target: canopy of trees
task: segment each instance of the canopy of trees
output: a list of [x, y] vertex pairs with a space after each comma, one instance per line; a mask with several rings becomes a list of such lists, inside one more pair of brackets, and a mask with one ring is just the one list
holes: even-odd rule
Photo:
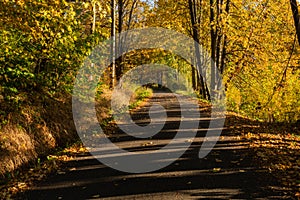
[[[201, 44], [209, 53], [215, 64], [210, 66], [212, 75], [219, 69], [226, 89], [227, 108], [259, 120], [296, 121], [300, 119], [300, 81], [299, 58], [299, 44], [297, 40], [297, 22], [297, 1], [279, 0], [274, 1], [264, 0], [255, 1], [245, 0], [158, 0], [154, 1], [136, 0], [106, 0], [76, 1], [54, 0], [5, 0], [0, 2], [1, 15], [0, 22], [0, 101], [6, 102], [10, 108], [15, 109], [25, 101], [28, 95], [37, 92], [42, 92], [51, 96], [58, 93], [71, 92], [74, 79], [77, 71], [83, 61], [93, 48], [116, 33], [135, 28], [152, 27], [161, 27], [174, 30], [188, 35]], [[140, 64], [159, 62], [173, 67], [185, 74], [189, 82], [202, 98], [210, 100], [210, 91], [200, 74], [196, 73], [195, 68], [202, 63], [197, 59], [193, 67], [171, 53], [158, 50], [142, 50], [138, 52], [129, 52], [118, 59], [105, 78], [107, 84], [119, 79], [125, 71]], [[123, 52], [125, 47], [118, 45], [113, 50]], [[195, 55], [201, 54], [196, 48]], [[121, 41], [128, 38], [115, 38]], [[212, 78], [211, 82], [219, 81]]]

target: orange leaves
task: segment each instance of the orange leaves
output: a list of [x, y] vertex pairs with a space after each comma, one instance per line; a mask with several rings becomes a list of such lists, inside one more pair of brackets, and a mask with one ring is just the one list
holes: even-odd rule
[[[283, 126], [276, 128], [272, 127], [270, 131], [270, 127], [266, 127], [258, 132], [245, 134], [245, 137], [249, 140], [251, 144], [251, 148], [255, 150], [256, 154], [262, 165], [270, 170], [287, 188], [291, 188], [291, 190], [296, 191], [295, 195], [299, 194], [300, 189], [299, 185], [300, 175], [300, 159], [299, 161], [300, 153], [300, 135], [285, 133], [288, 128]], [[264, 133], [260, 131], [266, 132]]]

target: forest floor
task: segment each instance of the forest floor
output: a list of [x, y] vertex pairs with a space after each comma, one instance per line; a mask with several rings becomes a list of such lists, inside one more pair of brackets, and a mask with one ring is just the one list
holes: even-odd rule
[[[299, 127], [291, 124], [267, 124], [248, 119], [233, 113], [227, 113], [224, 127], [219, 140], [212, 151], [204, 158], [198, 159], [199, 150], [209, 127], [210, 121], [215, 120], [210, 118], [210, 107], [204, 103], [199, 103], [201, 116], [197, 133], [190, 146], [181, 157], [168, 166], [153, 172], [133, 174], [119, 171], [105, 166], [96, 159], [80, 144], [75, 145], [54, 155], [48, 156], [47, 162], [42, 163], [39, 167], [30, 170], [1, 189], [2, 198], [25, 199], [297, 199], [300, 195], [300, 158], [300, 144]], [[136, 139], [127, 135], [113, 125], [107, 126], [106, 130], [111, 141], [124, 149], [142, 154], [159, 149], [164, 146], [175, 137], [180, 123], [180, 111], [178, 102], [172, 94], [160, 91], [155, 93], [141, 106], [132, 111], [132, 118], [137, 121], [149, 118], [147, 111], [151, 105], [159, 103], [167, 110], [167, 120], [161, 131], [153, 137], [145, 139]], [[105, 152], [113, 155], [114, 152]], [[167, 161], [156, 160], [163, 163]]]

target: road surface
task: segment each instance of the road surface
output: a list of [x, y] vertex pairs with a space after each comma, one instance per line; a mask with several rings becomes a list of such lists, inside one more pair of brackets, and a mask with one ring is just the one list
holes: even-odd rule
[[[113, 200], [122, 199], [240, 199], [281, 199], [285, 198], [283, 192], [276, 189], [279, 185], [267, 170], [257, 165], [253, 153], [249, 147], [247, 141], [243, 141], [230, 127], [224, 127], [221, 137], [214, 149], [203, 159], [198, 158], [199, 149], [206, 134], [209, 125], [210, 113], [204, 108], [200, 106], [199, 108], [200, 114], [199, 125], [196, 137], [187, 151], [178, 159], [168, 166], [153, 172], [143, 173], [129, 173], [123, 172], [107, 167], [94, 158], [89, 154], [82, 155], [66, 163], [63, 173], [56, 174], [49, 177], [45, 180], [38, 182], [28, 191], [21, 195], [21, 199], [108, 199]], [[181, 114], [178, 102], [173, 94], [161, 91], [154, 93], [152, 97], [140, 108], [133, 111], [132, 118], [138, 123], [145, 126], [149, 121], [147, 111], [151, 105], [158, 103], [166, 109], [167, 113], [167, 120], [161, 132], [151, 138], [141, 139], [137, 139], [127, 135], [119, 130], [111, 137], [111, 141], [126, 150], [143, 153], [159, 149], [167, 144], [176, 134], [179, 127]]]

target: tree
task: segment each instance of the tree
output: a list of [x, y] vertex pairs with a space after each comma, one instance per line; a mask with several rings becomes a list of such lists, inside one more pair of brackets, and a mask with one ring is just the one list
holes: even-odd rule
[[300, 30], [299, 17], [298, 6], [296, 0], [290, 0], [290, 3], [293, 16], [295, 25], [296, 33], [298, 38], [298, 42], [300, 45]]
[[[112, 48], [112, 55], [114, 55], [117, 53], [121, 55], [119, 59], [114, 56], [112, 56], [112, 81], [114, 82], [120, 79], [124, 70], [125, 62], [123, 53], [126, 52], [126, 47], [124, 46], [126, 38], [121, 38], [120, 33], [128, 30], [132, 28], [137, 24], [141, 24], [141, 21], [138, 19], [140, 14], [137, 10], [144, 8], [146, 4], [137, 0], [111, 0], [111, 20], [112, 18], [111, 27], [111, 35], [114, 44]], [[119, 37], [115, 38], [116, 33], [118, 33]]]
[[[199, 44], [200, 44], [199, 37], [199, 29], [201, 21], [201, 16], [197, 16], [197, 4], [196, 0], [190, 0], [188, 1], [189, 7], [190, 16], [192, 28], [192, 36], [195, 42], [194, 49], [195, 47], [196, 63], [196, 67], [200, 70], [200, 74], [197, 73], [197, 78], [195, 81], [195, 68], [192, 66], [193, 88], [196, 89], [196, 80], [199, 80], [200, 89], [200, 93], [204, 99], [210, 99], [210, 95], [208, 90], [207, 89], [205, 81], [204, 83], [201, 59], [201, 54]], [[200, 1], [200, 14], [201, 12], [201, 2], [203, 1]]]
[[[97, 29], [97, 24], [90, 20], [94, 15], [93, 9], [89, 3], [77, 3], [51, 0], [46, 3], [43, 1], [1, 1], [1, 11], [2, 15], [0, 22], [2, 28], [0, 31], [2, 41], [1, 50], [1, 57], [6, 58], [1, 61], [1, 85], [4, 95], [8, 98], [13, 98], [18, 94], [25, 91], [44, 91], [53, 94], [61, 90], [68, 90], [70, 93], [76, 71], [82, 61], [88, 54], [93, 45], [101, 40], [101, 38], [106, 37], [105, 31]], [[104, 17], [103, 15], [97, 15], [100, 19]]]
[[116, 75], [116, 66], [115, 62], [116, 48], [116, 18], [115, 14], [116, 4], [116, 0], [112, 0], [111, 3], [111, 36], [112, 40], [111, 51], [111, 57], [112, 63], [111, 61], [112, 71], [112, 76], [111, 78], [112, 82], [111, 86], [113, 89], [115, 85]]

